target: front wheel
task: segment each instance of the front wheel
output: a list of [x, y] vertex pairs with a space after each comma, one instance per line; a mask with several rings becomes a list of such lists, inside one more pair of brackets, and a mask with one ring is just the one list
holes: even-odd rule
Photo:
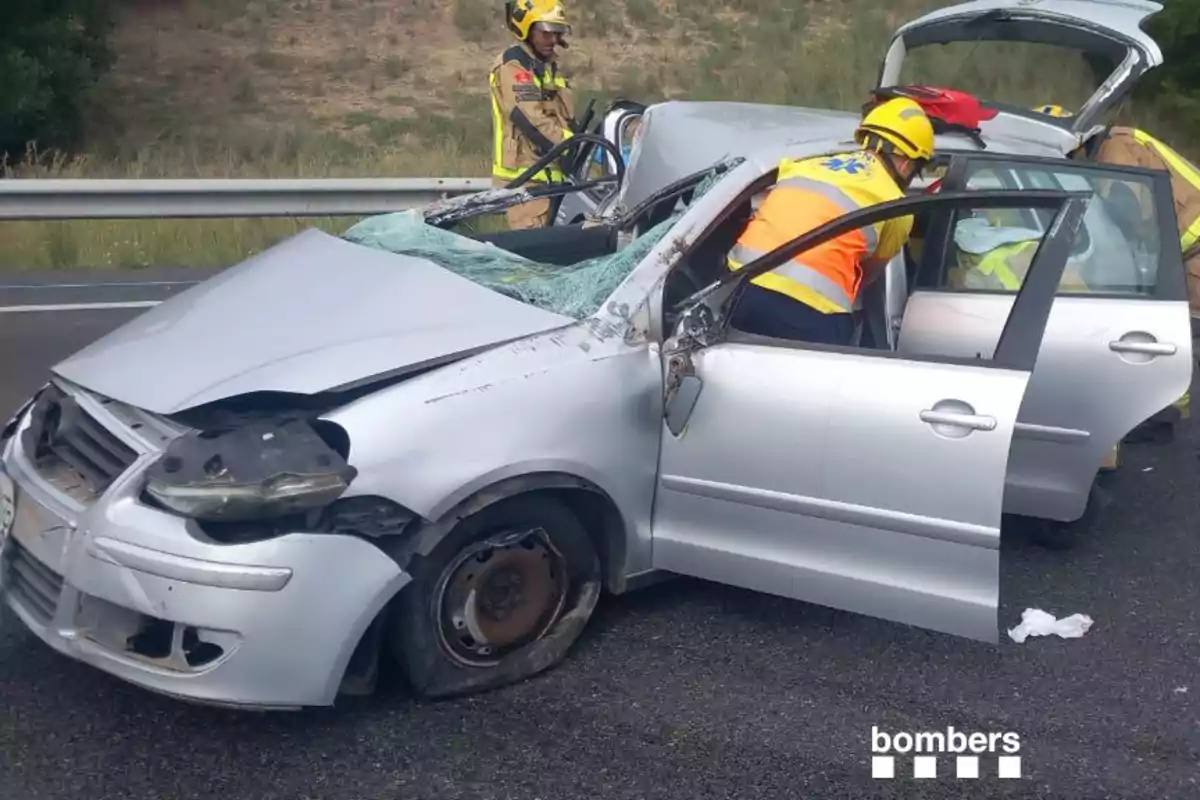
[[558, 665], [581, 633], [598, 600], [601, 584], [599, 558], [585, 528], [570, 510], [557, 501], [537, 494], [505, 499], [460, 522], [426, 557], [415, 556], [410, 564], [411, 583], [399, 594], [388, 627], [388, 646], [417, 692], [429, 698], [468, 694], [518, 682]]

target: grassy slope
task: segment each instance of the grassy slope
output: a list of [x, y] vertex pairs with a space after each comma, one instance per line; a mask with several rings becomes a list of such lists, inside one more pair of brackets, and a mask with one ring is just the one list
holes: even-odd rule
[[[499, 20], [500, 0], [452, 0], [437, 4], [387, 0], [138, 0], [130, 3], [117, 32], [118, 65], [93, 98], [91, 156], [39, 166], [18, 165], [13, 175], [158, 177], [370, 175], [374, 176], [487, 175], [490, 120], [485, 75], [496, 53], [510, 41]], [[844, 0], [795, 4], [766, 0], [593, 0], [568, 7], [577, 29], [564, 61], [583, 97], [734, 99], [856, 109], [873, 83], [889, 34], [904, 21], [946, 3], [929, 0]], [[230, 263], [308, 224], [340, 230], [349, 220], [289, 220], [20, 223], [0, 227], [0, 264], [23, 267]], [[957, 45], [921, 55], [911, 82], [948, 83], [1002, 100], [1026, 103], [1079, 100], [1085, 81], [1080, 65], [1055, 53], [985, 44], [974, 51]]]

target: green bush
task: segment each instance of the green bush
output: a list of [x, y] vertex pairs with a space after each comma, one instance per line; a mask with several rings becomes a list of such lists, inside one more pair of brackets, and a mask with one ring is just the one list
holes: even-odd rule
[[1149, 21], [1147, 30], [1159, 44], [1164, 56], [1164, 64], [1149, 75], [1137, 93], [1140, 97], [1153, 100], [1163, 115], [1173, 123], [1191, 128], [1200, 123], [1200, 0], [1165, 0], [1163, 10]]
[[19, 0], [7, 4], [0, 30], [0, 156], [20, 157], [29, 144], [35, 143], [41, 148], [72, 148], [81, 143], [83, 132], [81, 105], [84, 93], [112, 63], [108, 40], [112, 24], [110, 0]]

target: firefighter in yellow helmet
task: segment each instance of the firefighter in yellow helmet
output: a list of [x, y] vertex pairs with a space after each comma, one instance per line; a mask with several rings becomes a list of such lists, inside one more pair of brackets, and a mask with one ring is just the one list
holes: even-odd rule
[[[776, 182], [752, 217], [728, 256], [727, 267], [734, 271], [804, 233], [858, 209], [902, 198], [908, 185], [934, 156], [934, 128], [921, 107], [909, 98], [896, 98], [880, 103], [866, 113], [854, 135], [860, 148], [847, 153], [795, 160], [786, 158], [779, 164]], [[904, 246], [912, 232], [913, 218], [909, 216], [887, 220], [837, 237], [754, 279], [745, 291], [730, 321], [740, 331], [778, 338], [828, 344], [850, 345], [855, 328], [853, 309], [861, 288], [883, 272], [883, 268]]]
[[[505, 5], [506, 25], [519, 42], [504, 50], [495, 62], [489, 76], [493, 115], [493, 185], [502, 187], [515, 179], [556, 144], [573, 135], [575, 126], [572, 94], [567, 80], [560, 72], [556, 51], [559, 46], [568, 47], [564, 36], [572, 31], [558, 0], [509, 0]], [[510, 208], [507, 213], [510, 228], [517, 229], [542, 226], [547, 223], [550, 200], [543, 199]], [[565, 180], [558, 163], [540, 172], [526, 185], [532, 188], [551, 181], [560, 182]]]

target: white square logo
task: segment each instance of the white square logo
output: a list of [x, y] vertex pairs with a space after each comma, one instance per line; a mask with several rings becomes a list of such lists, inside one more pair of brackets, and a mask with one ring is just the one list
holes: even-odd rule
[[1021, 744], [1019, 735], [1014, 732], [964, 732], [950, 727], [943, 731], [887, 731], [871, 726], [872, 778], [892, 780], [897, 778], [897, 760], [904, 764], [911, 762], [911, 773], [904, 767], [899, 768], [905, 777], [928, 780], [951, 776], [955, 779], [978, 780], [981, 775], [981, 760], [996, 761], [996, 772], [987, 767], [986, 773], [1002, 779], [1018, 779], [1022, 777]]
[[998, 760], [998, 778], [1019, 779], [1022, 773], [1020, 756], [1001, 756]]

